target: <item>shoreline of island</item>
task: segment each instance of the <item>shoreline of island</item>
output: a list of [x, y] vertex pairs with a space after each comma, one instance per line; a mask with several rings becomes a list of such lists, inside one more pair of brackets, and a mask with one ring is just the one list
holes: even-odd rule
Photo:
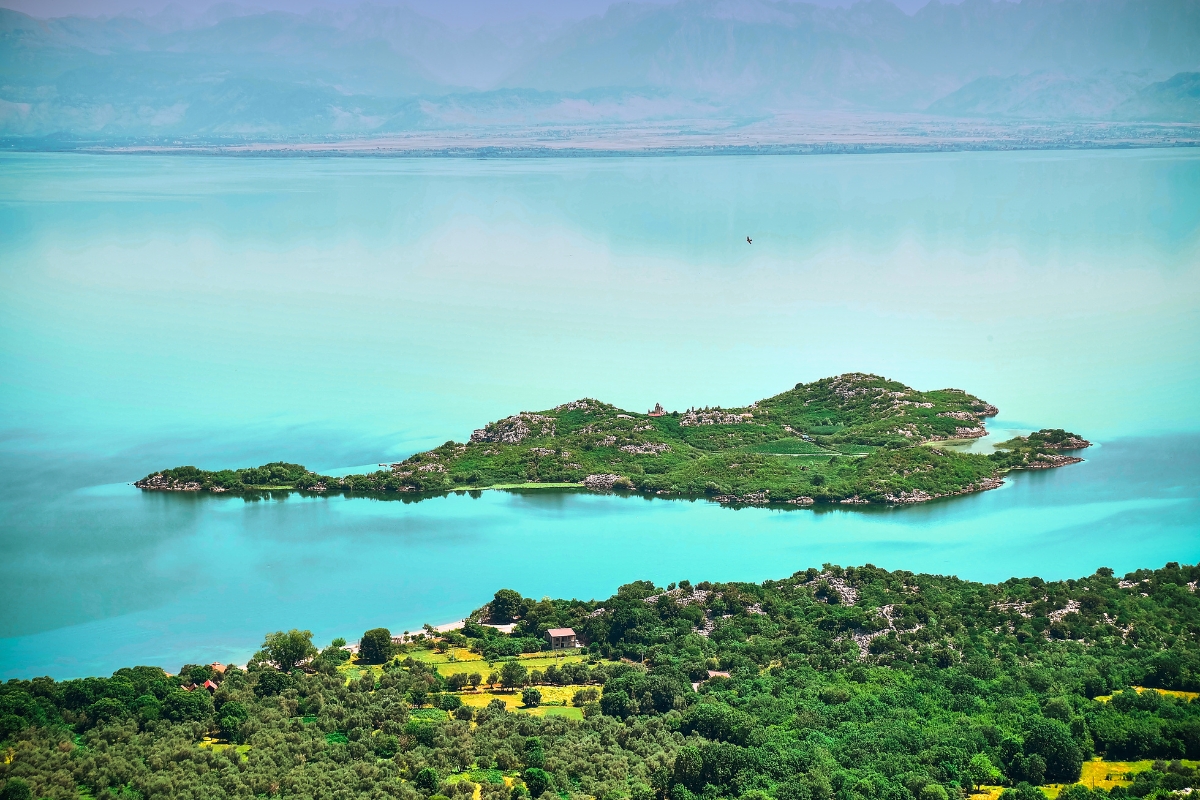
[[145, 491], [206, 493], [239, 496], [282, 492], [321, 497], [338, 496], [399, 500], [411, 502], [463, 494], [479, 494], [486, 491], [565, 491], [601, 495], [637, 496], [649, 499], [696, 501], [702, 500], [726, 506], [752, 506], [788, 510], [826, 506], [902, 506], [972, 494], [999, 488], [1005, 484], [1003, 476], [1013, 472], [1060, 467], [1083, 462], [1082, 458], [1066, 457], [1059, 463], [1014, 468], [999, 471], [999, 477], [983, 480], [957, 491], [939, 494], [905, 493], [883, 501], [873, 501], [855, 496], [834, 500], [819, 501], [806, 496], [782, 500], [774, 500], [755, 494], [742, 496], [730, 495], [674, 494], [664, 491], [644, 492], [634, 488], [594, 488], [582, 483], [541, 483], [535, 482], [459, 487], [436, 492], [357, 492], [342, 487], [302, 489], [291, 486], [249, 486], [235, 492], [219, 488], [205, 490], [198, 484], [189, 484], [177, 487], [155, 486], [140, 481], [129, 484]]

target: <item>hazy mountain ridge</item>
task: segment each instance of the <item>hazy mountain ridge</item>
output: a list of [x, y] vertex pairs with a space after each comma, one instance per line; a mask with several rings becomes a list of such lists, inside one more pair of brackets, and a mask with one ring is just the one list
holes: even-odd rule
[[381, 41], [397, 52], [406, 53], [445, 84], [479, 90], [494, 88], [499, 76], [507, 73], [529, 58], [531, 53], [563, 29], [563, 24], [540, 18], [530, 18], [503, 24], [486, 24], [471, 30], [457, 30], [405, 7], [383, 7], [362, 5], [352, 10], [316, 11], [310, 17], [338, 28], [345, 36], [365, 41]]
[[1200, 72], [1177, 73], [1170, 79], [1152, 84], [1143, 89], [1116, 109], [1115, 116], [1124, 119], [1139, 119], [1157, 121], [1200, 120]]
[[932, 104], [928, 110], [934, 113], [956, 116], [1002, 116], [1035, 118], [1086, 119], [1109, 117], [1151, 83], [1147, 73], [1102, 73], [1079, 77], [1056, 72], [1040, 71], [1029, 75], [987, 76], [977, 79]]
[[0, 136], [166, 137], [191, 136], [295, 137], [498, 126], [535, 126], [573, 119], [596, 124], [678, 118], [730, 119], [835, 110], [1023, 119], [1192, 121], [1200, 118], [1193, 74], [1200, 71], [1200, 0], [1029, 0], [1019, 3], [968, 0], [958, 5], [930, 4], [910, 16], [885, 0], [868, 0], [845, 9], [763, 0], [681, 0], [673, 5], [626, 3], [572, 25], [546, 20], [457, 30], [407, 8], [364, 5], [335, 11], [242, 13], [227, 7], [181, 22], [164, 11], [157, 17], [35, 19], [19, 12], [0, 10]]
[[612, 85], [649, 85], [715, 93], [755, 91], [778, 97], [829, 97], [896, 110], [918, 110], [979, 77], [1020, 75], [1047, 69], [1081, 77], [1103, 69], [1110, 72], [1149, 71], [1152, 80], [1195, 69], [1200, 38], [1200, 4], [1193, 2], [1086, 2], [1082, 0], [1021, 4], [975, 0], [947, 7], [934, 2], [910, 17], [885, 0], [869, 0], [845, 10], [762, 0], [685, 0], [673, 6], [624, 6], [614, 8], [604, 19], [577, 24], [509, 83], [570, 92], [607, 80]]

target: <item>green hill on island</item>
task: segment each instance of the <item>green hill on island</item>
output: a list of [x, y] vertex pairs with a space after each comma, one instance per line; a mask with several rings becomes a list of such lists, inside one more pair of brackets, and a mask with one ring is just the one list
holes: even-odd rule
[[185, 466], [153, 473], [135, 484], [146, 490], [234, 492], [274, 489], [368, 493], [430, 493], [527, 485], [575, 485], [595, 490], [624, 490], [675, 496], [708, 496], [726, 504], [910, 503], [997, 487], [1005, 470], [1061, 466], [1081, 460], [1061, 452], [1090, 446], [1084, 439], [1056, 428], [1006, 442], [1003, 450], [988, 455], [965, 453], [929, 445], [984, 436], [986, 418], [997, 414], [997, 408], [957, 388], [923, 392], [879, 376], [853, 373], [812, 382], [741, 408], [710, 407], [636, 413], [588, 397], [539, 412], [521, 412], [474, 431], [466, 443], [450, 441], [373, 473], [334, 478], [313, 473], [300, 465], [277, 462], [249, 469], [210, 471]]

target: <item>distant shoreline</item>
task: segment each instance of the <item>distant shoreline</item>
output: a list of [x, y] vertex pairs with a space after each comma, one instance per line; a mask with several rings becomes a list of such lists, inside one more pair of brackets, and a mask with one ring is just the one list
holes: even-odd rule
[[479, 131], [420, 131], [395, 135], [264, 139], [204, 138], [200, 137], [105, 139], [41, 137], [0, 137], [0, 152], [269, 157], [450, 158], [483, 159], [720, 156], [743, 155], [846, 155], [963, 152], [1166, 149], [1200, 147], [1200, 123], [1149, 123], [1010, 121], [920, 118], [919, 120], [882, 120], [883, 127], [904, 123], [905, 130], [881, 130], [860, 120], [843, 127], [761, 129], [738, 126], [700, 131], [631, 128], [583, 129], [573, 127]]
[[251, 158], [460, 159], [534, 160], [538, 159], [637, 158], [767, 156], [874, 155], [1003, 152], [1114, 151], [1169, 149], [1189, 149], [1200, 147], [1200, 138], [1193, 140], [1149, 143], [1115, 142], [1014, 144], [1010, 142], [982, 143], [942, 143], [926, 145], [835, 145], [817, 146], [801, 145], [682, 147], [611, 149], [571, 148], [501, 147], [420, 149], [354, 148], [328, 147], [300, 148], [284, 145], [276, 147], [203, 145], [191, 147], [117, 146], [34, 147], [18, 148], [11, 144], [0, 143], [0, 152], [23, 154], [119, 155], [132, 156], [189, 156]]

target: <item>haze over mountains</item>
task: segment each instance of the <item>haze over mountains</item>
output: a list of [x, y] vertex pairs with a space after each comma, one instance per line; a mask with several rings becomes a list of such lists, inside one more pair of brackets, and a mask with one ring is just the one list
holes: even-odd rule
[[886, 0], [867, 0], [850, 6], [762, 0], [680, 0], [676, 2], [577, 6], [591, 16], [533, 12], [508, 19], [483, 14], [475, 27], [426, 9], [393, 5], [313, 6], [301, 11], [249, 10], [226, 4], [196, 13], [169, 6], [154, 13], [39, 19], [19, 11], [0, 9], [0, 136], [104, 140], [157, 139], [176, 137], [272, 139], [569, 125], [601, 125], [720, 120], [733, 125], [775, 117], [840, 113], [1004, 120], [1200, 122], [1200, 0], [969, 0], [953, 6], [932, 2], [910, 14]]

